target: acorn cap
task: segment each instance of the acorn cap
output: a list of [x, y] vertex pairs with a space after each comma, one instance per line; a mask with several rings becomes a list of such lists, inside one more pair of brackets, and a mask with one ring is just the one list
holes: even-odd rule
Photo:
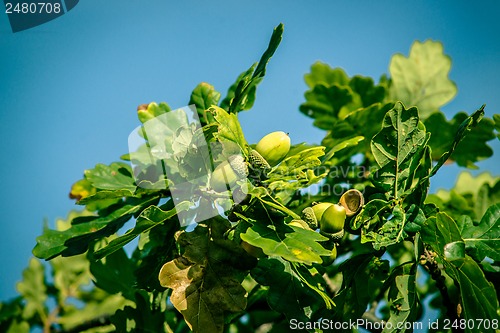
[[339, 204], [343, 206], [346, 211], [346, 215], [349, 217], [354, 215], [359, 212], [364, 204], [364, 197], [362, 193], [358, 190], [354, 189], [350, 189], [343, 194], [340, 199]]
[[343, 229], [336, 233], [329, 233], [321, 231], [320, 230], [320, 234], [324, 236], [329, 238], [334, 241], [338, 241], [343, 238], [343, 237], [345, 233], [344, 229]]
[[302, 217], [303, 221], [305, 221], [310, 228], [314, 230], [318, 228], [318, 222], [314, 213], [313, 208], [309, 207], [306, 207], [302, 212]]
[[229, 163], [239, 179], [246, 178], [248, 175], [248, 167], [242, 155], [233, 155], [228, 158]]
[[256, 150], [252, 149], [250, 152], [249, 157], [249, 161], [252, 166], [253, 167], [259, 169], [271, 169], [271, 167], [269, 164]]

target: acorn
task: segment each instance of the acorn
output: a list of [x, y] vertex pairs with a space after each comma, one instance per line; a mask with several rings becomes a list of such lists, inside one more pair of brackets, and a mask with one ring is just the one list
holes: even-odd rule
[[338, 204], [334, 204], [327, 208], [324, 212], [320, 221], [320, 230], [325, 233], [332, 234], [336, 234], [343, 231], [346, 217], [346, 211], [344, 207]]
[[362, 193], [358, 190], [354, 189], [350, 189], [343, 194], [339, 200], [339, 204], [343, 206], [346, 212], [346, 216], [350, 217], [358, 213], [364, 204], [364, 197]]
[[327, 202], [323, 203], [317, 203], [315, 204], [313, 203], [312, 209], [316, 218], [317, 221], [321, 221], [323, 214], [327, 208], [331, 207], [334, 204]]
[[230, 189], [235, 185], [237, 180], [247, 177], [248, 173], [248, 168], [242, 156], [240, 155], [234, 155], [229, 157], [227, 161], [224, 161], [218, 165], [212, 173], [210, 181], [210, 185], [215, 191], [220, 192], [227, 191], [229, 186]]
[[274, 166], [281, 162], [288, 153], [290, 149], [291, 143], [290, 138], [287, 133], [281, 131], [277, 131], [268, 134], [261, 139], [256, 145], [255, 150], [268, 162], [270, 166]]

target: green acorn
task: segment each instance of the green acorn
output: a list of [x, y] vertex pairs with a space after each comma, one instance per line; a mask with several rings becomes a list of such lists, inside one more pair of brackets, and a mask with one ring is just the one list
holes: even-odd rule
[[242, 179], [248, 176], [248, 168], [242, 156], [240, 155], [234, 155], [229, 157], [227, 161], [224, 161], [218, 165], [212, 173], [210, 181], [210, 185], [215, 191], [220, 192], [228, 191], [228, 187], [231, 188], [235, 185], [237, 180]]
[[321, 221], [324, 211], [333, 205], [332, 203], [326, 202], [324, 203], [313, 203], [312, 209], [316, 218], [317, 221]]
[[287, 133], [281, 131], [277, 131], [268, 134], [261, 139], [257, 144], [255, 150], [272, 166], [277, 165], [288, 153], [290, 149], [291, 142], [290, 138]]
[[325, 210], [320, 221], [320, 227], [321, 231], [330, 234], [335, 234], [343, 230], [346, 218], [346, 211], [344, 207], [338, 204], [334, 204]]

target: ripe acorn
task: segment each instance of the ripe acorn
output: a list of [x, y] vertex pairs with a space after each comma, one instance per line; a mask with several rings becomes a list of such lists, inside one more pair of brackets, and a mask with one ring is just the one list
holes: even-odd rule
[[343, 230], [346, 217], [346, 211], [344, 207], [338, 204], [334, 204], [325, 210], [320, 221], [320, 230], [325, 233], [332, 234], [336, 234]]
[[256, 145], [255, 150], [272, 166], [277, 165], [289, 152], [291, 143], [290, 138], [287, 133], [281, 131], [277, 131], [268, 134], [261, 139]]

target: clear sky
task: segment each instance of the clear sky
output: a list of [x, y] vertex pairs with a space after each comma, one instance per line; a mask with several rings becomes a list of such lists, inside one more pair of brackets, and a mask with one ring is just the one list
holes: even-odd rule
[[[96, 163], [110, 163], [127, 151], [127, 136], [137, 126], [136, 107], [142, 103], [166, 101], [174, 108], [187, 105], [191, 90], [201, 81], [209, 82], [224, 94], [237, 75], [259, 59], [269, 40], [273, 27], [281, 22], [285, 24], [284, 40], [270, 63], [265, 81], [259, 86], [254, 110], [240, 114], [247, 141], [254, 142], [269, 132], [279, 130], [289, 132], [294, 143], [305, 141], [319, 143], [325, 133], [312, 127], [312, 120], [298, 112], [306, 87], [302, 78], [313, 62], [319, 60], [344, 68], [349, 75], [361, 74], [377, 78], [387, 72], [391, 55], [398, 52], [407, 55], [413, 41], [431, 39], [443, 42], [445, 51], [454, 60], [450, 77], [458, 84], [458, 96], [443, 108], [449, 118], [458, 111], [472, 112], [485, 102], [488, 117], [500, 110], [500, 1], [285, 1], [246, 1], [84, 0], [68, 13], [43, 25], [15, 34], [11, 32], [6, 13], [0, 12], [0, 116], [1, 170], [0, 203], [1, 210], [0, 235], [0, 300], [15, 296], [15, 284], [27, 263], [44, 219], [52, 226], [56, 218], [64, 216], [75, 206], [68, 196], [71, 184], [81, 178], [84, 169], [92, 168]], [[432, 189], [451, 187], [460, 169], [447, 166], [433, 180]], [[498, 175], [500, 145], [497, 140], [493, 144], [497, 157], [480, 163], [481, 168]]]

